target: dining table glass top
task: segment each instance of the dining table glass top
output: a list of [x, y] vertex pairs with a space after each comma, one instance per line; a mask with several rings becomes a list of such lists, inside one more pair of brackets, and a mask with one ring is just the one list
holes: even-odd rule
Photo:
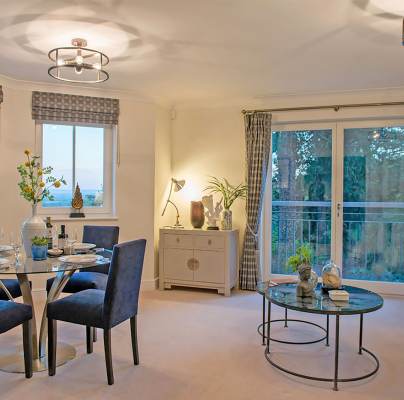
[[108, 264], [110, 263], [110, 259], [104, 255], [98, 255], [96, 261], [84, 264], [80, 263], [63, 262], [56, 257], [54, 258], [48, 258], [42, 261], [35, 261], [31, 258], [21, 255], [18, 263], [16, 263], [14, 255], [13, 256], [1, 257], [3, 261], [0, 266], [0, 274], [26, 274], [53, 273], [61, 271], [67, 271], [79, 269], [81, 270], [87, 268]]

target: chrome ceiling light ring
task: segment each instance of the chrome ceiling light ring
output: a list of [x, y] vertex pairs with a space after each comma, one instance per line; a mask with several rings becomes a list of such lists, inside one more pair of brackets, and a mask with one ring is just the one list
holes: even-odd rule
[[48, 74], [55, 79], [67, 82], [76, 83], [100, 83], [109, 79], [109, 74], [103, 68], [109, 63], [109, 59], [107, 55], [97, 50], [87, 48], [87, 42], [83, 39], [78, 38], [72, 40], [72, 46], [68, 47], [60, 47], [50, 50], [48, 54], [49, 59], [54, 63], [48, 70]]

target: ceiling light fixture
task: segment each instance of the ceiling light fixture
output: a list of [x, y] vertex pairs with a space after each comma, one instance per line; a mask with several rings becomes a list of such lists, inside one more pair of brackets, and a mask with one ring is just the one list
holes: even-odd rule
[[102, 68], [109, 63], [109, 58], [103, 53], [99, 51], [86, 48], [87, 42], [85, 39], [77, 38], [72, 40], [72, 47], [60, 47], [52, 49], [48, 54], [49, 59], [55, 64], [48, 69], [48, 74], [53, 78], [63, 81], [75, 83], [98, 83], [103, 82], [109, 79], [109, 74]]

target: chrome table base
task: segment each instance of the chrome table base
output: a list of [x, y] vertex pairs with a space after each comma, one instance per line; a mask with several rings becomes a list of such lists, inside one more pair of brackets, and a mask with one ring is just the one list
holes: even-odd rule
[[[58, 298], [69, 279], [76, 269], [64, 271], [58, 271], [48, 295], [42, 316], [40, 329], [39, 340], [36, 322], [36, 316], [32, 294], [32, 289], [29, 282], [28, 274], [24, 273], [17, 274], [23, 298], [24, 303], [32, 306], [32, 334], [33, 356], [33, 371], [36, 372], [47, 370], [47, 356], [46, 352], [47, 332], [47, 322], [46, 313], [48, 304]], [[0, 370], [8, 372], [24, 373], [24, 365], [22, 353], [18, 352], [5, 354], [4, 351], [0, 351]], [[57, 366], [61, 365], [74, 358], [76, 354], [75, 348], [66, 344], [58, 344]]]
[[[7, 351], [9, 352], [0, 351], [0, 370], [4, 372], [15, 373], [25, 373], [24, 362], [22, 347], [20, 348]], [[76, 351], [74, 347], [65, 343], [58, 343], [57, 359], [56, 362], [57, 366], [62, 365], [76, 357]], [[47, 357], [46, 355], [41, 358], [37, 358], [33, 360], [33, 372], [40, 372], [44, 371], [48, 369], [47, 362]]]

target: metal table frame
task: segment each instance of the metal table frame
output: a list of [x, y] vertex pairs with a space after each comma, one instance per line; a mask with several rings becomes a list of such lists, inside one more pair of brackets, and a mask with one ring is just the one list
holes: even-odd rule
[[[340, 315], [336, 314], [335, 330], [334, 373], [332, 378], [327, 378], [308, 375], [296, 372], [283, 367], [271, 359], [270, 342], [271, 341], [289, 344], [310, 344], [319, 342], [325, 339], [327, 347], [329, 344], [329, 318], [330, 314], [326, 314], [327, 318], [326, 329], [316, 324], [300, 320], [293, 320], [295, 321], [308, 323], [317, 326], [326, 332], [326, 336], [322, 339], [309, 342], [291, 342], [278, 340], [271, 337], [271, 324], [274, 322], [285, 321], [285, 327], [287, 327], [287, 321], [292, 321], [288, 318], [287, 313], [288, 307], [277, 304], [279, 306], [285, 308], [285, 319], [277, 320], [271, 320], [271, 301], [268, 299], [268, 308], [266, 322], [265, 319], [265, 304], [266, 296], [263, 294], [263, 324], [259, 325], [258, 330], [261, 335], [260, 327], [266, 327], [266, 334], [262, 333], [263, 344], [266, 344], [265, 353], [264, 353], [267, 360], [271, 365], [280, 370], [291, 375], [301, 378], [306, 379], [325, 382], [333, 382], [333, 389], [338, 392], [338, 383], [343, 382], [351, 382], [366, 379], [376, 374], [381, 364], [375, 354], [363, 346], [363, 327], [364, 313], [356, 313], [360, 315], [359, 334], [359, 339], [358, 354], [362, 355], [364, 352], [371, 356], [376, 365], [371, 372], [356, 377], [342, 378], [339, 377], [339, 354], [340, 322]], [[304, 312], [302, 309], [300, 312]]]
[[[29, 278], [30, 272], [16, 272], [24, 303], [32, 306], [32, 337], [33, 359], [33, 372], [40, 372], [48, 369], [47, 364], [47, 350], [46, 346], [47, 340], [47, 307], [49, 303], [59, 298], [59, 297], [71, 276], [79, 269], [85, 269], [105, 263], [105, 258], [92, 264], [84, 266], [80, 264], [73, 264], [69, 263], [69, 269], [61, 269], [56, 271], [56, 275], [46, 299], [41, 321], [40, 329], [38, 334], [36, 322], [36, 316], [31, 286], [29, 282]], [[18, 352], [11, 354], [8, 353], [6, 357], [0, 358], [0, 370], [7, 372], [23, 373], [25, 369], [24, 365], [23, 354]], [[62, 365], [68, 361], [74, 359], [76, 355], [76, 351], [74, 347], [64, 343], [60, 343], [56, 362], [58, 366]], [[10, 301], [14, 301], [4, 284], [0, 281], [0, 287], [4, 290]]]

